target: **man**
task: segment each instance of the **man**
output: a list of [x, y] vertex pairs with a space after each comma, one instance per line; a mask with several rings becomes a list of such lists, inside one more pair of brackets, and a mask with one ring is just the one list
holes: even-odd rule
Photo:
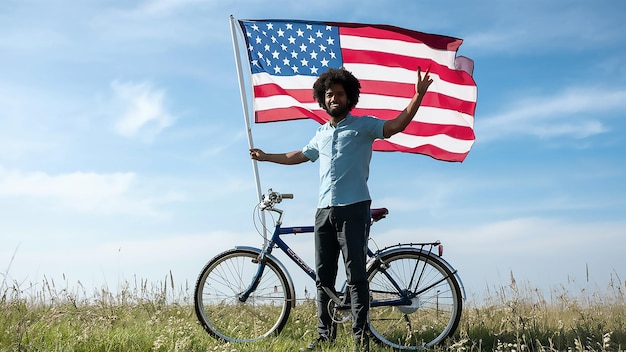
[[315, 221], [315, 255], [319, 337], [308, 348], [313, 351], [321, 343], [333, 342], [334, 334], [331, 330], [332, 322], [327, 306], [329, 298], [323, 287], [334, 289], [338, 266], [338, 259], [340, 250], [343, 256], [349, 290], [356, 350], [369, 351], [369, 342], [367, 333], [369, 304], [369, 289], [366, 273], [366, 253], [371, 221], [370, 212], [371, 199], [367, 185], [373, 143], [375, 139], [388, 138], [406, 128], [416, 113], [431, 82], [428, 70], [423, 77], [419, 67], [415, 94], [405, 109], [395, 118], [387, 121], [368, 116], [356, 117], [349, 113], [359, 101], [360, 83], [348, 70], [342, 69], [331, 69], [319, 76], [313, 86], [313, 96], [330, 117], [330, 121], [319, 127], [315, 135], [303, 149], [279, 154], [268, 154], [259, 149], [250, 149], [251, 158], [260, 161], [268, 161], [280, 164], [291, 165], [320, 159], [320, 179], [319, 198]]

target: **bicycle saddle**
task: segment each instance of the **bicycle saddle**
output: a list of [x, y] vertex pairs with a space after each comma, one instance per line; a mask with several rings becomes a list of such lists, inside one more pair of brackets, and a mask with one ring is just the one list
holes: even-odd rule
[[386, 217], [386, 216], [389, 212], [387, 208], [372, 208], [371, 211], [371, 216], [373, 221], [375, 222], [380, 220]]

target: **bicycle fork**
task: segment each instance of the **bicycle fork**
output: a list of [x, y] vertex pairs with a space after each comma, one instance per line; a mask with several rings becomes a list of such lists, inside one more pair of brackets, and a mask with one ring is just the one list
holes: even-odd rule
[[259, 254], [256, 260], [252, 261], [258, 263], [258, 267], [249, 286], [242, 292], [238, 295], [238, 299], [241, 303], [245, 303], [250, 296], [257, 288], [260, 282], [264, 272], [266, 264], [267, 258], [263, 252]]

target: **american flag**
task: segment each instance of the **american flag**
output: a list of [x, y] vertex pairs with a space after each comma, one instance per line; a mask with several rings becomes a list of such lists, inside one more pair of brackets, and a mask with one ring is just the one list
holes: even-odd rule
[[253, 89], [255, 122], [268, 122], [308, 118], [324, 123], [330, 118], [313, 98], [312, 87], [317, 77], [329, 68], [344, 67], [358, 78], [361, 84], [361, 95], [358, 103], [351, 113], [357, 116], [368, 115], [387, 120], [396, 117], [407, 105], [414, 93], [418, 67], [424, 72], [428, 69], [433, 80], [414, 119], [404, 131], [384, 140], [376, 140], [372, 149], [380, 151], [397, 151], [424, 154], [443, 161], [463, 161], [471, 149], [475, 138], [473, 129], [477, 92], [477, 87], [472, 77], [473, 63], [470, 59], [455, 55], [463, 40], [446, 36], [423, 33], [386, 25], [323, 22], [292, 20], [239, 20], [245, 39]]

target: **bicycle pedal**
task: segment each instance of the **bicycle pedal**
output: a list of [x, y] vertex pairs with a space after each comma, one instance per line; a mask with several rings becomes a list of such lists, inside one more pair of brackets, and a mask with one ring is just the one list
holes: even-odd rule
[[342, 324], [350, 320], [352, 316], [351, 316], [350, 312], [346, 312], [346, 310], [337, 308], [331, 312], [331, 319], [333, 322]]

